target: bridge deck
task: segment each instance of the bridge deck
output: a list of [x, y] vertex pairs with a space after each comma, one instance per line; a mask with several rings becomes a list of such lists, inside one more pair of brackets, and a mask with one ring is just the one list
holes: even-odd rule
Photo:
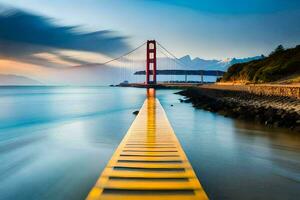
[[87, 198], [89, 200], [94, 200], [98, 199], [109, 200], [127, 199], [138, 200], [142, 199], [147, 200], [161, 199], [166, 200], [183, 199], [208, 199], [195, 174], [179, 142], [176, 137], [163, 109], [158, 100], [154, 97], [149, 96], [145, 101], [138, 115], [101, 175], [96, 184], [90, 192]]

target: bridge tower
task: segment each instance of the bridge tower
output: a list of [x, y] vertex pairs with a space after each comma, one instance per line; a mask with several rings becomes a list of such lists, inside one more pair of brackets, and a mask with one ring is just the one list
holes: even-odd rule
[[147, 43], [147, 55], [146, 68], [146, 83], [147, 85], [152, 84], [156, 84], [157, 81], [156, 76], [157, 75], [156, 71], [157, 67], [156, 52], [156, 41], [154, 40], [148, 40]]

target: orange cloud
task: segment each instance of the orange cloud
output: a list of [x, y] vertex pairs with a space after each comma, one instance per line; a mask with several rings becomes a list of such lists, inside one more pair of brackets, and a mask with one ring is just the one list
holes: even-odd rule
[[53, 74], [54, 70], [50, 68], [47, 68], [39, 66], [32, 64], [22, 62], [13, 60], [5, 59], [1, 59], [0, 62], [0, 74], [5, 74], [14, 75], [25, 76], [43, 82], [47, 81], [52, 74]]

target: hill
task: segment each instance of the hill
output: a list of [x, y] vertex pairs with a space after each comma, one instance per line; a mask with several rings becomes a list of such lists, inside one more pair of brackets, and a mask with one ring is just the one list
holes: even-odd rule
[[261, 83], [278, 82], [287, 83], [296, 82], [300, 81], [300, 45], [296, 46], [295, 48], [285, 49], [280, 45], [268, 56], [258, 60], [254, 60], [249, 62], [235, 64], [228, 68], [228, 71], [224, 75], [221, 80], [221, 82], [241, 82], [248, 83], [246, 82], [255, 83]]
[[[261, 59], [261, 56], [250, 57], [246, 58], [228, 58], [224, 60], [211, 59], [211, 60], [202, 59], [198, 57], [197, 57], [193, 59], [188, 55], [178, 59], [182, 62], [180, 63], [182, 63], [187, 66], [189, 70], [220, 70], [224, 71], [228, 69], [228, 67], [232, 66], [234, 64], [238, 63], [242, 63], [254, 60]], [[179, 68], [180, 70], [180, 65]]]
[[6, 75], [0, 74], [0, 86], [17, 85], [41, 85], [41, 83], [37, 81], [26, 77], [14, 75]]

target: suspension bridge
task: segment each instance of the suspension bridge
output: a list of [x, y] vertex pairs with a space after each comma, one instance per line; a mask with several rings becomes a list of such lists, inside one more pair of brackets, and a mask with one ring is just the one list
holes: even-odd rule
[[[124, 199], [137, 200], [172, 200], [176, 199], [187, 200], [208, 200], [208, 197], [197, 177], [168, 120], [164, 110], [159, 101], [155, 96], [155, 88], [149, 88], [159, 84], [157, 76], [161, 74], [176, 75], [182, 75], [194, 73], [198, 75], [205, 71], [180, 70], [164, 69], [167, 71], [158, 71], [157, 48], [156, 42], [152, 40], [146, 43], [146, 59], [145, 63], [146, 69], [141, 72], [135, 68], [131, 71], [133, 75], [141, 74], [146, 76], [145, 81], [141, 84], [147, 87], [147, 97], [137, 116], [102, 173], [96, 183], [87, 196], [87, 200], [120, 200]], [[126, 55], [127, 56], [140, 48], [140, 46]], [[110, 62], [114, 62], [124, 58], [120, 57]], [[179, 62], [173, 56], [172, 62]], [[131, 63], [130, 59], [126, 59], [127, 62]]]
[[148, 87], [170, 83], [178, 83], [176, 84], [185, 83], [203, 83], [205, 82], [204, 78], [209, 76], [214, 77], [221, 77], [225, 72], [218, 70], [204, 70], [203, 66], [193, 66], [177, 58], [174, 54], [161, 44], [154, 40], [149, 40], [142, 44], [118, 57], [109, 60], [103, 63], [94, 63], [85, 66], [97, 66], [102, 69], [99, 74], [99, 79], [104, 80], [104, 82], [112, 85], [116, 85], [129, 86], [136, 85]]

